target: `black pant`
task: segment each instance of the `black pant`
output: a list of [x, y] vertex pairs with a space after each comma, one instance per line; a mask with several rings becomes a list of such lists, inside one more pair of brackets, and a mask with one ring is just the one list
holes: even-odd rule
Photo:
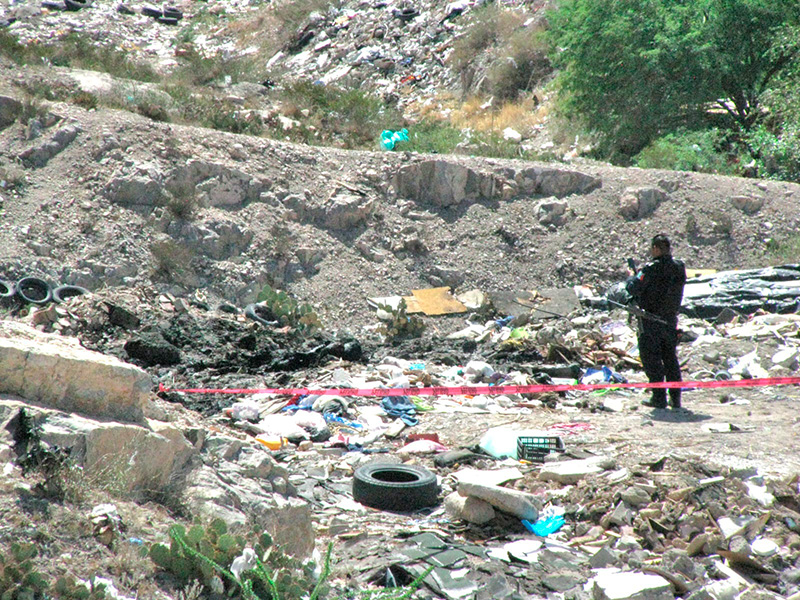
[[[645, 373], [651, 383], [666, 381], [681, 381], [681, 372], [676, 350], [678, 341], [678, 333], [677, 328], [664, 325], [656, 322], [643, 320], [638, 336], [639, 353]], [[653, 388], [652, 397], [654, 403], [666, 406], [667, 390], [663, 388]], [[673, 407], [680, 407], [681, 392], [680, 388], [669, 388], [670, 401]]]

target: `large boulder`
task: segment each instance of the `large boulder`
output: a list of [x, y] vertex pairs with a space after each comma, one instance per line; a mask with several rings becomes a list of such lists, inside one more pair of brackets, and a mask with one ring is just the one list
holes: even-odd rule
[[429, 160], [402, 167], [395, 176], [394, 185], [397, 195], [423, 203], [427, 203], [442, 207], [454, 206], [466, 202], [472, 202], [493, 197], [495, 190], [494, 179], [492, 175], [483, 174], [464, 166], [442, 160]]
[[627, 188], [620, 198], [619, 205], [620, 214], [627, 220], [637, 220], [650, 216], [662, 202], [666, 201], [669, 197], [664, 191], [655, 187], [644, 186], [646, 187]]
[[166, 489], [176, 480], [176, 476], [196, 453], [180, 431], [169, 423], [147, 420], [140, 425], [110, 421], [99, 421], [50, 409], [33, 406], [4, 394], [0, 399], [0, 424], [5, 423], [3, 428], [12, 438], [25, 439], [24, 433], [17, 430], [22, 424], [21, 415], [24, 411], [27, 423], [32, 424], [39, 439], [50, 447], [55, 447], [68, 451], [70, 462], [80, 467], [86, 482], [74, 481], [72, 485], [85, 485], [87, 489], [96, 488], [112, 489], [116, 492], [138, 496], [143, 493], [153, 494]]
[[342, 193], [337, 193], [328, 200], [321, 212], [320, 219], [325, 227], [335, 230], [346, 230], [357, 226], [365, 221], [372, 213], [374, 205], [372, 200], [361, 195]]
[[88, 416], [135, 422], [141, 422], [152, 388], [151, 377], [143, 370], [112, 357], [88, 350], [80, 346], [77, 340], [41, 332], [21, 323], [0, 320], [0, 392], [15, 394], [25, 399], [68, 412], [73, 412]]

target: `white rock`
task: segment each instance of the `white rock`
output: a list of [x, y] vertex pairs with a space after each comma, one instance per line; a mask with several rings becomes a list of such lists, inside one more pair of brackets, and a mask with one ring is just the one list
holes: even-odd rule
[[458, 486], [458, 493], [464, 496], [474, 496], [489, 503], [494, 507], [509, 514], [532, 521], [536, 521], [538, 517], [537, 499], [534, 495], [519, 491], [490, 485], [485, 485], [474, 482], [461, 482]]
[[576, 483], [588, 475], [602, 472], [606, 468], [612, 468], [614, 462], [605, 457], [594, 457], [589, 459], [575, 460], [571, 460], [553, 463], [545, 464], [540, 471], [539, 478], [545, 481], [556, 481], [563, 484], [572, 484]]
[[503, 130], [502, 135], [505, 140], [514, 142], [519, 144], [522, 140], [522, 134], [510, 127], [508, 127]]
[[634, 572], [605, 572], [598, 575], [587, 583], [586, 588], [592, 592], [594, 600], [673, 600], [674, 596], [669, 582], [661, 576]]
[[779, 547], [774, 541], [764, 538], [756, 538], [751, 544], [751, 549], [754, 554], [761, 557], [768, 557], [778, 553]]

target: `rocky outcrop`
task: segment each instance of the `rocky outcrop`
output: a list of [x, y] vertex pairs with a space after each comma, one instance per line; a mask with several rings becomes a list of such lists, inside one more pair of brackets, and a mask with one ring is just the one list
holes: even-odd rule
[[191, 159], [183, 166], [172, 171], [166, 179], [165, 186], [172, 194], [179, 195], [194, 194], [200, 206], [210, 206], [230, 208], [239, 207], [246, 203], [258, 200], [261, 194], [267, 191], [270, 186], [269, 182], [250, 175], [238, 169], [200, 159]]
[[760, 197], [750, 196], [735, 196], [731, 198], [731, 205], [738, 210], [739, 210], [747, 215], [753, 215], [759, 212], [763, 207], [765, 203], [764, 199]]
[[541, 167], [535, 166], [516, 172], [515, 179], [520, 193], [550, 196], [561, 198], [574, 194], [586, 194], [602, 186], [602, 180], [597, 177], [573, 170], [548, 167]]
[[143, 370], [112, 357], [85, 349], [75, 340], [41, 332], [21, 323], [0, 321], [0, 392], [15, 394], [25, 399], [65, 411], [90, 416], [134, 422], [141, 421], [151, 393], [152, 383], [150, 376]]
[[77, 138], [78, 134], [82, 131], [81, 127], [75, 124], [70, 124], [61, 128], [54, 132], [50, 139], [43, 143], [28, 149], [20, 153], [19, 157], [26, 166], [31, 167], [40, 168], [44, 166], [55, 156], [64, 150]]
[[472, 202], [493, 197], [495, 188], [493, 175], [484, 174], [464, 166], [442, 160], [428, 160], [402, 167], [397, 173], [394, 180], [394, 187], [399, 196], [413, 200], [419, 203], [432, 204], [439, 207], [457, 206], [465, 202]]
[[194, 253], [206, 255], [216, 260], [224, 260], [242, 254], [249, 246], [253, 238], [252, 231], [244, 229], [232, 221], [213, 220], [202, 223], [194, 223], [183, 221], [172, 221], [166, 228], [166, 233], [175, 238], [179, 238], [186, 247]]
[[158, 165], [151, 163], [139, 163], [131, 161], [115, 171], [107, 183], [103, 191], [105, 197], [114, 202], [128, 207], [149, 210], [164, 200], [163, 185], [164, 175]]
[[650, 216], [662, 202], [666, 201], [669, 197], [665, 192], [658, 188], [654, 187], [640, 187], [636, 188], [627, 188], [621, 197], [619, 203], [619, 212], [626, 220], [638, 220]]
[[10, 96], [0, 95], [0, 129], [7, 127], [14, 123], [22, 111], [23, 106], [21, 101]]
[[222, 518], [229, 525], [256, 524], [266, 529], [283, 550], [296, 556], [308, 557], [314, 549], [314, 535], [309, 504], [295, 496], [294, 490], [288, 483], [288, 471], [273, 460], [265, 448], [221, 435], [213, 435], [203, 442], [201, 455], [206, 463], [215, 464], [216, 468], [205, 465], [188, 474], [181, 496], [182, 500], [193, 513], [210, 518]]

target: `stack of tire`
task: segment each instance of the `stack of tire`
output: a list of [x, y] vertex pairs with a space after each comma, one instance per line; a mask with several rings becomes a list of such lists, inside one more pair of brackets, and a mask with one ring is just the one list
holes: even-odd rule
[[35, 277], [25, 277], [14, 283], [0, 279], [0, 308], [14, 308], [26, 305], [44, 306], [52, 302], [61, 303], [71, 297], [78, 296], [89, 293], [87, 289], [73, 285], [64, 285], [53, 287], [45, 280]]
[[160, 23], [168, 25], [177, 25], [183, 17], [183, 12], [173, 6], [167, 6], [162, 9], [150, 6], [146, 6], [141, 9], [143, 15], [151, 17]]

